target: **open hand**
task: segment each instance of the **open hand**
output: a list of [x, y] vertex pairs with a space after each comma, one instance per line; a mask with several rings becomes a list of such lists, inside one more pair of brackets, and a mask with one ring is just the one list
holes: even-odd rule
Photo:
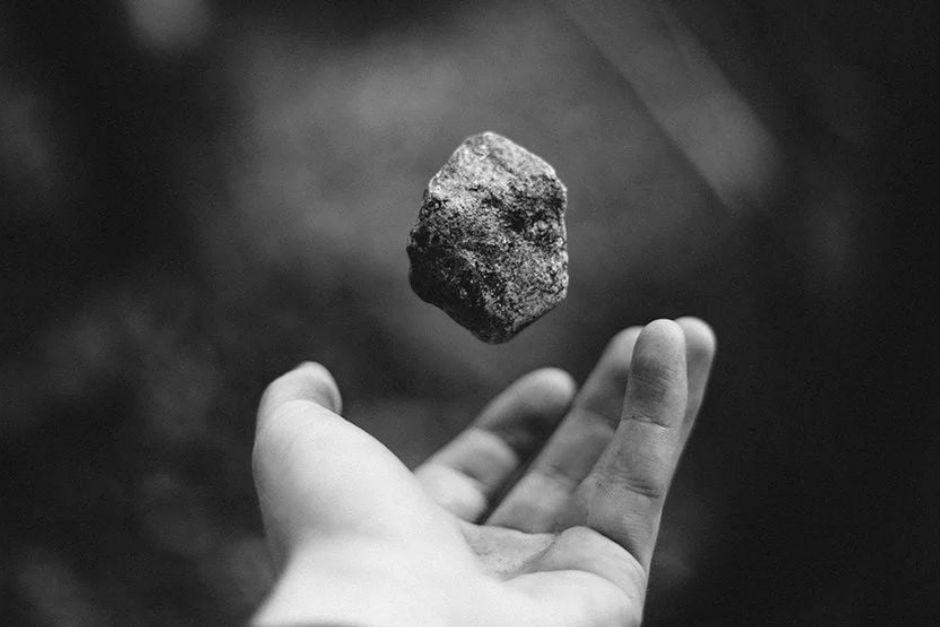
[[561, 370], [542, 369], [523, 377], [494, 399], [471, 426], [412, 473], [385, 446], [341, 417], [340, 394], [330, 374], [319, 364], [305, 364], [271, 383], [260, 404], [254, 454], [254, 469], [262, 515], [283, 574], [255, 619], [256, 624], [373, 625], [637, 625], [641, 620], [650, 563], [666, 494], [703, 397], [716, 345], [710, 328], [699, 319], [683, 318], [676, 321], [660, 320], [621, 332], [612, 340], [577, 396], [571, 378]]

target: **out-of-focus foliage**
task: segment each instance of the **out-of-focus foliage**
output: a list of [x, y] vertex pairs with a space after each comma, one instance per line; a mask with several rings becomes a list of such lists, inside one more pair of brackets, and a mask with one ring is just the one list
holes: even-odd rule
[[[0, 4], [0, 343], [0, 618], [7, 624], [231, 624], [247, 618], [273, 581], [255, 505], [249, 462], [255, 404], [266, 382], [303, 359], [319, 360], [335, 372], [351, 418], [414, 465], [462, 427], [494, 392], [529, 369], [553, 363], [583, 379], [608, 338], [621, 328], [660, 316], [699, 315], [714, 324], [721, 345], [714, 383], [666, 512], [647, 608], [648, 624], [910, 624], [937, 594], [937, 480], [930, 474], [940, 431], [927, 417], [935, 374], [927, 332], [932, 251], [925, 238], [933, 212], [919, 186], [932, 164], [926, 134], [929, 20], [904, 3], [750, 2], [575, 2], [385, 3], [376, 1], [240, 3], [223, 0], [107, 1]], [[506, 346], [485, 345], [409, 292], [404, 244], [427, 180], [462, 138], [485, 129], [505, 134], [550, 161], [569, 187], [570, 291], [568, 301]]]

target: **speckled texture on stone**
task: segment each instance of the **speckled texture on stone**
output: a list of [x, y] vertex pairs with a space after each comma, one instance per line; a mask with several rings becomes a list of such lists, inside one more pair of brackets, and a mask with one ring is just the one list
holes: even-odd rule
[[503, 343], [557, 305], [567, 296], [568, 262], [564, 216], [567, 200], [565, 187], [548, 163], [502, 136], [487, 132], [465, 139], [427, 186], [416, 226], [412, 229], [407, 250], [411, 263], [410, 283], [417, 296], [440, 308], [484, 342]]

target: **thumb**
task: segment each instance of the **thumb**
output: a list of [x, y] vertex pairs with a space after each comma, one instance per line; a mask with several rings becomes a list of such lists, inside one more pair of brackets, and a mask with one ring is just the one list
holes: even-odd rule
[[441, 533], [441, 516], [421, 490], [410, 471], [386, 448], [369, 435], [340, 416], [340, 396], [335, 382], [327, 370], [319, 364], [307, 363], [275, 380], [267, 389], [260, 404], [253, 455], [253, 469], [262, 515], [277, 558], [284, 560], [300, 545], [320, 541], [334, 541], [341, 536], [368, 536], [384, 540], [401, 540]]

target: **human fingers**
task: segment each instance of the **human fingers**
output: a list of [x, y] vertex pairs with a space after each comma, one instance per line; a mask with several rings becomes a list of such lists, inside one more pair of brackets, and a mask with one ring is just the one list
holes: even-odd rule
[[278, 408], [288, 402], [299, 400], [315, 403], [329, 411], [338, 414], [342, 413], [342, 404], [340, 392], [334, 379], [327, 369], [319, 363], [305, 362], [278, 378], [267, 387], [260, 401], [256, 432], [266, 427]]
[[[439, 515], [408, 470], [391, 452], [370, 436], [338, 415], [332, 408], [339, 409], [339, 393], [329, 371], [317, 364], [305, 364], [273, 381], [267, 389], [260, 404], [253, 455], [253, 470], [263, 518], [277, 559], [283, 560], [300, 545], [320, 539], [352, 534], [389, 538], [421, 537], [434, 540], [444, 526], [434, 517]], [[442, 544], [458, 542], [451, 538], [441, 540]]]
[[487, 522], [494, 525], [505, 526], [529, 532], [545, 532], [553, 528], [559, 514], [566, 506], [574, 490], [589, 472], [610, 440], [620, 419], [631, 359], [641, 327], [630, 327], [616, 335], [609, 343], [594, 369], [576, 397], [566, 418], [527, 472], [503, 500]]
[[577, 522], [596, 530], [625, 548], [647, 569], [658, 531], [663, 504], [681, 454], [688, 422], [693, 418], [688, 415], [688, 381], [685, 334], [681, 325], [669, 320], [657, 320], [647, 325], [638, 337], [632, 358], [622, 418], [613, 438], [591, 472], [578, 488], [572, 512]]
[[686, 416], [684, 423], [683, 440], [687, 439], [692, 428], [703, 401], [716, 351], [716, 340], [714, 332], [709, 325], [700, 319], [692, 317], [677, 318], [676, 323], [682, 328], [685, 337], [688, 380], [689, 389]]
[[574, 381], [564, 371], [546, 368], [530, 373], [514, 383], [490, 402], [474, 423], [417, 469], [415, 474], [429, 495], [444, 508], [464, 520], [473, 521], [486, 511], [492, 498], [520, 466], [524, 466], [542, 446], [570, 406], [575, 387]]

